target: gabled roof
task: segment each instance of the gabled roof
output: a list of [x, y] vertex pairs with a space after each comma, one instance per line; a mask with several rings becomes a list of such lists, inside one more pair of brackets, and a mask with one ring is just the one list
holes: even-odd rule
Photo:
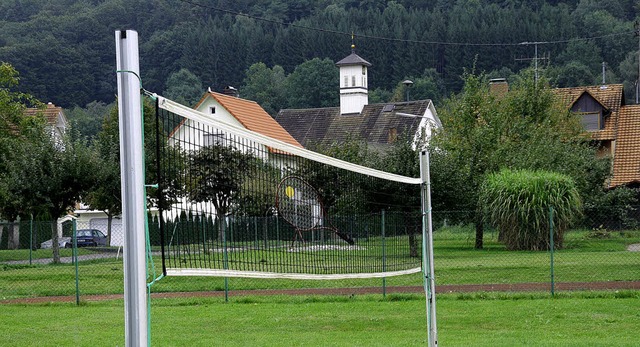
[[49, 125], [56, 126], [59, 116], [66, 125], [68, 122], [63, 112], [62, 107], [58, 107], [51, 103], [48, 103], [45, 109], [37, 108], [27, 108], [24, 112], [24, 116], [33, 116], [37, 114], [42, 114], [46, 120]]
[[618, 114], [621, 107], [624, 103], [623, 94], [623, 84], [610, 84], [608, 85], [587, 86], [567, 88], [558, 88], [553, 91], [560, 98], [562, 103], [569, 109], [582, 97], [587, 95], [595, 100], [611, 113], [606, 117], [603, 129], [596, 131], [590, 132], [591, 137], [595, 140], [614, 140], [616, 137], [616, 130], [618, 119]]
[[615, 151], [613, 165], [613, 177], [610, 185], [613, 187], [628, 184], [633, 182], [640, 183], [640, 105], [627, 105], [621, 108], [620, 113]]
[[352, 52], [349, 56], [348, 56], [341, 60], [336, 63], [336, 66], [361, 65], [370, 66], [373, 65], [367, 61], [359, 56], [353, 51]]
[[622, 97], [623, 84], [610, 84], [606, 85], [587, 86], [564, 88], [558, 88], [553, 91], [559, 96], [569, 109], [586, 91], [590, 95], [605, 107], [610, 110], [618, 110], [620, 106], [624, 104]]
[[280, 111], [275, 118], [292, 136], [306, 147], [313, 145], [346, 141], [350, 136], [366, 140], [369, 144], [389, 144], [389, 133], [392, 128], [399, 134], [404, 133], [415, 134], [422, 119], [421, 117], [413, 117], [408, 115], [424, 115], [432, 100], [419, 100], [407, 102], [365, 105], [361, 113], [340, 115], [340, 107], [308, 109], [285, 109]]
[[287, 143], [299, 147], [303, 146], [277, 122], [260, 106], [256, 102], [236, 97], [214, 92], [207, 92], [193, 109], [196, 109], [209, 97], [213, 98], [244, 126], [247, 129], [261, 134]]

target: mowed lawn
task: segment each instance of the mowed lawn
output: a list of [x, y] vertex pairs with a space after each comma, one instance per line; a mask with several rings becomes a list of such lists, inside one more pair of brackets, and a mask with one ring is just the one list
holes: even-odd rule
[[[154, 346], [426, 346], [425, 300], [421, 295], [364, 296], [234, 297], [226, 304], [222, 298], [154, 299], [151, 306], [151, 341]], [[438, 296], [437, 313], [440, 346], [638, 346], [637, 328], [640, 324], [640, 292], [586, 292], [564, 293], [553, 298], [543, 293], [515, 294], [481, 293], [473, 294], [444, 294]], [[124, 310], [122, 300], [85, 303], [79, 306], [66, 303], [28, 304], [0, 305], [0, 346], [124, 346]]]

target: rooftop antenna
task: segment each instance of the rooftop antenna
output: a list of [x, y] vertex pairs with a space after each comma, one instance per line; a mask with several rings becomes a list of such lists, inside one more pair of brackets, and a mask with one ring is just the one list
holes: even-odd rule
[[602, 65], [602, 84], [603, 86], [606, 85], [606, 74], [605, 70], [606, 71], [605, 63], [603, 60]]
[[532, 58], [517, 58], [514, 60], [518, 61], [529, 60], [533, 60], [534, 62], [535, 80], [536, 84], [538, 80], [538, 60], [546, 60], [549, 58], [544, 56], [542, 57], [538, 57], [538, 44], [542, 44], [547, 42], [521, 42], [520, 45], [534, 45], [534, 57]]

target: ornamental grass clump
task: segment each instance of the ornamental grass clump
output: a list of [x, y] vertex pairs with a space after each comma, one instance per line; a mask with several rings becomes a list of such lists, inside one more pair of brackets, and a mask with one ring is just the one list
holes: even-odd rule
[[582, 214], [582, 202], [574, 182], [570, 177], [558, 173], [543, 171], [513, 170], [503, 170], [488, 176], [483, 184], [480, 194], [480, 202], [484, 209], [487, 221], [499, 229], [499, 237], [509, 250], [548, 250], [550, 246], [550, 209], [553, 208], [554, 247], [561, 248], [565, 229]]

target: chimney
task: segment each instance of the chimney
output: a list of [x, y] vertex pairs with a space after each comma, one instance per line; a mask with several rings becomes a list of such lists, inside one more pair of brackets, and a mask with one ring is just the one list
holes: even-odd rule
[[506, 78], [494, 78], [489, 81], [489, 89], [490, 93], [496, 96], [502, 96], [506, 94], [508, 92], [509, 88]]
[[232, 96], [235, 97], [239, 97], [239, 93], [237, 89], [232, 86], [228, 86], [224, 88], [222, 93], [226, 95]]

